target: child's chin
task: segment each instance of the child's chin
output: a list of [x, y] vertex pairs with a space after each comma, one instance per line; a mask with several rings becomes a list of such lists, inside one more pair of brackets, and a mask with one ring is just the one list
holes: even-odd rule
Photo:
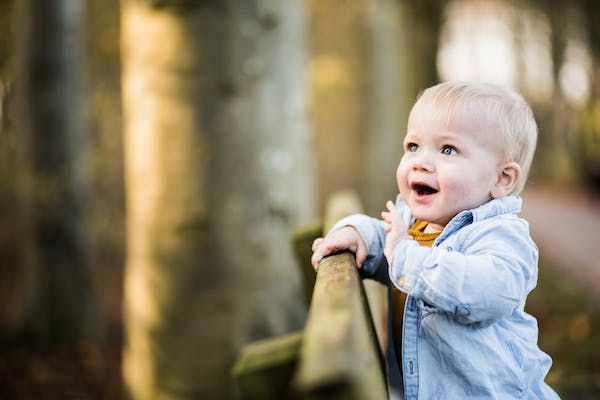
[[413, 217], [417, 220], [421, 221], [425, 221], [431, 224], [444, 226], [445, 224], [446, 223], [441, 222], [439, 216], [434, 215], [430, 213], [418, 212], [414, 213], [412, 213]]
[[423, 221], [428, 221], [428, 223], [431, 219], [431, 217], [430, 215], [426, 213], [422, 213], [417, 212], [412, 214], [415, 218], [415, 219]]
[[428, 208], [418, 204], [413, 204], [409, 206], [411, 213], [415, 218], [423, 220], [427, 220], [427, 218], [432, 218], [433, 216], [429, 209]]

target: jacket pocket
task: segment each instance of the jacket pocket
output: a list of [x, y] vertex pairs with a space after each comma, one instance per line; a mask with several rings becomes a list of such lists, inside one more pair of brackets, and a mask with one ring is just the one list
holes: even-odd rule
[[419, 310], [419, 319], [418, 328], [420, 332], [423, 325], [423, 323], [428, 323], [431, 317], [441, 314], [442, 311], [421, 299], [416, 299], [416, 303]]
[[441, 312], [441, 310], [421, 299], [416, 299], [416, 303], [419, 309], [421, 315], [421, 319], [432, 314], [439, 313]]

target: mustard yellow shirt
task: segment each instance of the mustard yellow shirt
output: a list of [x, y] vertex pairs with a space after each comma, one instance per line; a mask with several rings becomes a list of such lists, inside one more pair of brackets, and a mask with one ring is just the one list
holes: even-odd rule
[[[394, 348], [397, 355], [401, 354], [402, 321], [407, 294], [397, 289], [392, 286], [391, 299], [391, 306], [392, 330], [391, 337], [393, 338]], [[416, 220], [414, 224], [408, 229], [408, 234], [422, 246], [432, 247], [434, 242], [441, 232], [425, 233], [424, 231], [428, 224], [428, 221]]]

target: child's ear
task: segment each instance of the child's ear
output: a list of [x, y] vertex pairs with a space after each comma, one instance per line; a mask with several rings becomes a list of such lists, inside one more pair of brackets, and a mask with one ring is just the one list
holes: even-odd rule
[[521, 172], [520, 166], [515, 162], [507, 162], [500, 170], [497, 178], [497, 182], [492, 189], [491, 194], [492, 198], [498, 198], [506, 196], [512, 193], [516, 186], [519, 180]]

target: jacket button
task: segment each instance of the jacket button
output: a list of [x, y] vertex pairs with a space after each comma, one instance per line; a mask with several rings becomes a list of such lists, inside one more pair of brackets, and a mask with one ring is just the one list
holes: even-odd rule
[[460, 316], [467, 316], [470, 314], [470, 310], [467, 307], [463, 306], [456, 306], [455, 309], [455, 315]]

